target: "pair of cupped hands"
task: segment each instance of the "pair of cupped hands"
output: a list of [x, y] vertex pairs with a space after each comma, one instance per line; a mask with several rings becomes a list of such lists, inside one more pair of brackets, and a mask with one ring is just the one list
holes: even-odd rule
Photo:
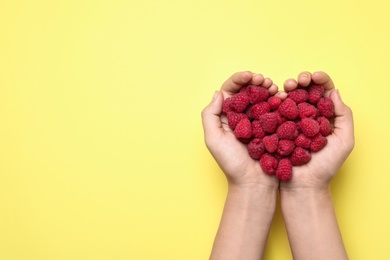
[[[266, 78], [261, 74], [245, 71], [236, 73], [226, 80], [219, 91], [216, 91], [210, 104], [202, 110], [202, 114], [205, 142], [207, 147], [226, 176], [229, 184], [241, 186], [256, 184], [268, 188], [277, 188], [286, 190], [307, 189], [320, 189], [327, 188], [331, 180], [351, 152], [354, 146], [354, 131], [352, 111], [342, 100], [340, 94], [329, 75], [321, 71], [313, 73], [307, 72], [301, 72], [296, 79], [289, 79], [284, 82], [284, 90], [280, 91], [270, 78]], [[252, 159], [249, 155], [245, 144], [240, 142], [229, 127], [226, 116], [222, 114], [222, 106], [224, 99], [230, 97], [239, 92], [240, 88], [248, 84], [262, 86], [268, 89], [271, 95], [277, 96], [283, 100], [287, 98], [288, 92], [299, 87], [307, 87], [312, 83], [324, 86], [325, 96], [330, 97], [334, 104], [335, 112], [333, 123], [333, 131], [331, 135], [327, 136], [328, 142], [324, 149], [312, 154], [312, 159], [305, 165], [293, 167], [293, 175], [291, 180], [286, 182], [280, 181], [274, 176], [266, 174], [262, 171], [259, 161]]]

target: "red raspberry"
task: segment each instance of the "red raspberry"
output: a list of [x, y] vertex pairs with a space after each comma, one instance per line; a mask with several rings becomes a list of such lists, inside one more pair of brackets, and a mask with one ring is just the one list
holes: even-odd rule
[[310, 150], [314, 152], [320, 151], [323, 147], [324, 148], [327, 143], [327, 141], [326, 137], [324, 137], [319, 133], [313, 137], [311, 143]]
[[263, 136], [264, 138], [266, 134], [263, 129], [260, 122], [261, 121], [255, 120], [253, 121], [252, 122], [252, 134], [254, 138], [261, 138], [262, 140]]
[[277, 151], [278, 147], [278, 145], [279, 139], [276, 134], [272, 134], [272, 135], [265, 136], [263, 139], [264, 146], [266, 150], [270, 153]]
[[249, 85], [246, 90], [247, 94], [249, 95], [250, 101], [252, 104], [256, 104], [262, 101], [266, 101], [269, 95], [269, 90], [264, 87], [253, 85]]
[[242, 119], [247, 118], [247, 116], [246, 115], [242, 113], [238, 113], [231, 111], [227, 113], [228, 124], [231, 130], [234, 130], [238, 124]]
[[259, 160], [262, 155], [263, 155], [265, 150], [264, 145], [262, 139], [258, 138], [253, 138], [249, 143], [247, 149], [248, 147], [248, 152], [251, 158], [256, 159], [254, 160]]
[[298, 103], [299, 115], [301, 119], [306, 118], [311, 118], [315, 119], [317, 117], [318, 111], [316, 107], [308, 103], [304, 102], [299, 104]]
[[323, 117], [318, 117], [317, 120], [318, 124], [319, 122], [320, 129], [319, 131], [322, 136], [327, 136], [331, 134], [332, 132], [332, 127], [330, 122], [327, 118]]
[[286, 98], [280, 105], [278, 109], [281, 115], [286, 117], [289, 119], [294, 119], [298, 117], [299, 113], [298, 106], [297, 108], [296, 102], [289, 98]]
[[230, 106], [232, 110], [239, 113], [243, 112], [246, 109], [250, 102], [249, 97], [246, 93], [238, 93], [231, 97], [231, 99]]
[[226, 114], [230, 111], [232, 111], [231, 107], [230, 106], [231, 101], [231, 97], [229, 97], [225, 99], [223, 103], [222, 109], [222, 113], [225, 114]]
[[301, 120], [300, 127], [304, 135], [305, 135], [308, 137], [312, 137], [319, 133], [319, 125], [317, 121], [313, 119], [309, 118], [305, 118]]
[[317, 104], [317, 108], [318, 108], [320, 115], [325, 116], [323, 117], [329, 118], [333, 116], [334, 114], [334, 106], [333, 102], [330, 98], [326, 97], [324, 97], [320, 99]]
[[258, 103], [254, 105], [253, 106], [251, 110], [252, 114], [255, 119], [259, 119], [261, 115], [265, 114], [270, 112], [270, 105], [266, 102], [263, 101], [263, 102]]
[[295, 145], [302, 148], [306, 148], [306, 149], [310, 148], [311, 142], [311, 140], [308, 136], [307, 138], [304, 134], [300, 134], [296, 137], [295, 141]]
[[265, 153], [261, 156], [260, 160], [260, 164], [263, 171], [267, 174], [275, 174], [278, 165], [278, 161], [271, 155], [267, 153]]
[[307, 163], [311, 160], [311, 155], [309, 151], [300, 147], [296, 147], [294, 151], [292, 153], [290, 157], [290, 160], [293, 166], [298, 166], [303, 165]]
[[277, 110], [279, 106], [282, 102], [282, 101], [279, 97], [273, 96], [272, 96], [268, 98], [268, 102], [270, 106], [271, 110]]
[[306, 89], [294, 89], [288, 93], [288, 98], [290, 98], [296, 102], [298, 104], [304, 102], [308, 100], [309, 95]]
[[290, 140], [282, 139], [283, 140], [279, 140], [278, 148], [277, 153], [280, 155], [284, 156], [288, 155], [293, 152], [295, 148], [295, 144], [294, 141]]
[[247, 93], [247, 87], [249, 86], [244, 86], [240, 88], [239, 93]]
[[286, 122], [287, 120], [288, 122], [288, 119], [280, 114], [278, 110], [277, 109], [274, 113], [277, 115], [278, 123], [278, 125], [280, 125]]
[[292, 164], [289, 159], [285, 158], [285, 159], [280, 160], [276, 172], [276, 177], [281, 180], [283, 181], [287, 181], [291, 179], [292, 175]]
[[288, 139], [292, 140], [296, 138], [298, 135], [298, 131], [295, 123], [291, 121], [287, 121], [279, 126], [276, 131], [277, 135], [279, 138], [280, 139]]
[[315, 104], [316, 104], [323, 95], [324, 93], [324, 87], [320, 85], [313, 85], [308, 88], [309, 97], [308, 99], [310, 103]]
[[259, 120], [263, 129], [266, 133], [273, 133], [275, 132], [278, 125], [278, 120], [277, 115], [278, 114], [270, 112], [272, 113], [267, 113], [261, 116], [260, 116]]
[[252, 137], [252, 129], [250, 120], [248, 118], [244, 118], [238, 123], [234, 131], [234, 133], [237, 138], [244, 139], [248, 139]]

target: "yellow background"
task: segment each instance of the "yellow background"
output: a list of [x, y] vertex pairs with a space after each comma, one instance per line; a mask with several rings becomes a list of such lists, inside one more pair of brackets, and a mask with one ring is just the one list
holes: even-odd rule
[[[200, 114], [222, 82], [236, 71], [251, 70], [272, 78], [280, 87], [286, 79], [304, 70], [324, 70], [331, 75], [344, 100], [354, 111], [357, 146], [332, 183], [332, 192], [340, 226], [350, 259], [390, 259], [390, 238], [389, 111], [390, 107], [389, 66], [390, 55], [389, 4], [384, 0], [362, 1], [281, 1], [209, 1], [205, 0], [189, 1], [82, 0], [54, 1], [0, 0], [0, 260], [99, 259], [207, 259], [218, 225], [227, 189], [225, 178], [204, 146]], [[292, 259], [281, 212], [277, 207], [266, 252], [266, 259]]]

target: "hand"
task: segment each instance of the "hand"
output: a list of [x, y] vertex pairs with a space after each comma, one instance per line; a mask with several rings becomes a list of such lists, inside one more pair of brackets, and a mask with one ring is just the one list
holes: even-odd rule
[[[331, 180], [351, 152], [354, 146], [354, 135], [353, 118], [351, 109], [346, 105], [342, 101], [338, 90], [336, 90], [330, 77], [325, 72], [316, 72], [312, 74], [308, 72], [303, 72], [298, 75], [298, 80], [290, 79], [285, 82], [284, 87], [286, 92], [293, 90], [299, 86], [306, 87], [312, 82], [324, 86], [325, 90], [325, 96], [330, 97], [334, 103], [335, 110], [334, 127], [333, 133], [327, 137], [328, 141], [327, 145], [320, 151], [312, 154], [312, 158], [309, 163], [298, 167], [293, 167], [293, 178], [288, 182], [281, 182], [280, 187], [281, 190], [293, 190], [297, 188], [327, 188]], [[286, 97], [286, 94], [280, 96]]]
[[243, 184], [252, 183], [264, 185], [268, 187], [277, 188], [279, 183], [275, 176], [265, 174], [262, 170], [259, 161], [251, 158], [248, 153], [246, 145], [240, 142], [235, 136], [232, 130], [229, 128], [226, 116], [221, 114], [223, 101], [238, 92], [241, 87], [248, 84], [259, 85], [267, 88], [272, 96], [278, 92], [278, 89], [269, 78], [265, 78], [260, 74], [253, 74], [250, 72], [238, 72], [230, 77], [222, 86], [220, 91], [216, 92], [211, 103], [202, 111], [202, 119], [204, 130], [205, 141], [208, 148], [227, 177], [229, 184]]

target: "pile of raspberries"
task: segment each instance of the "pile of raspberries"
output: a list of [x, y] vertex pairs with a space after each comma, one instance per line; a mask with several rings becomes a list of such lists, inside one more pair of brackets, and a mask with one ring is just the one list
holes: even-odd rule
[[225, 99], [221, 112], [227, 116], [229, 126], [238, 140], [247, 145], [248, 152], [251, 158], [260, 162], [261, 167], [266, 174], [274, 175], [282, 181], [289, 181], [292, 176], [292, 167], [307, 164], [311, 159], [311, 153], [319, 151], [327, 144], [327, 136], [331, 134], [333, 130], [329, 120], [334, 114], [334, 105], [331, 99], [324, 96], [324, 86], [313, 84], [305, 88], [299, 87], [289, 92], [287, 98], [283, 100], [276, 96], [271, 96], [267, 88], [255, 85], [249, 85], [242, 87], [238, 93]]

